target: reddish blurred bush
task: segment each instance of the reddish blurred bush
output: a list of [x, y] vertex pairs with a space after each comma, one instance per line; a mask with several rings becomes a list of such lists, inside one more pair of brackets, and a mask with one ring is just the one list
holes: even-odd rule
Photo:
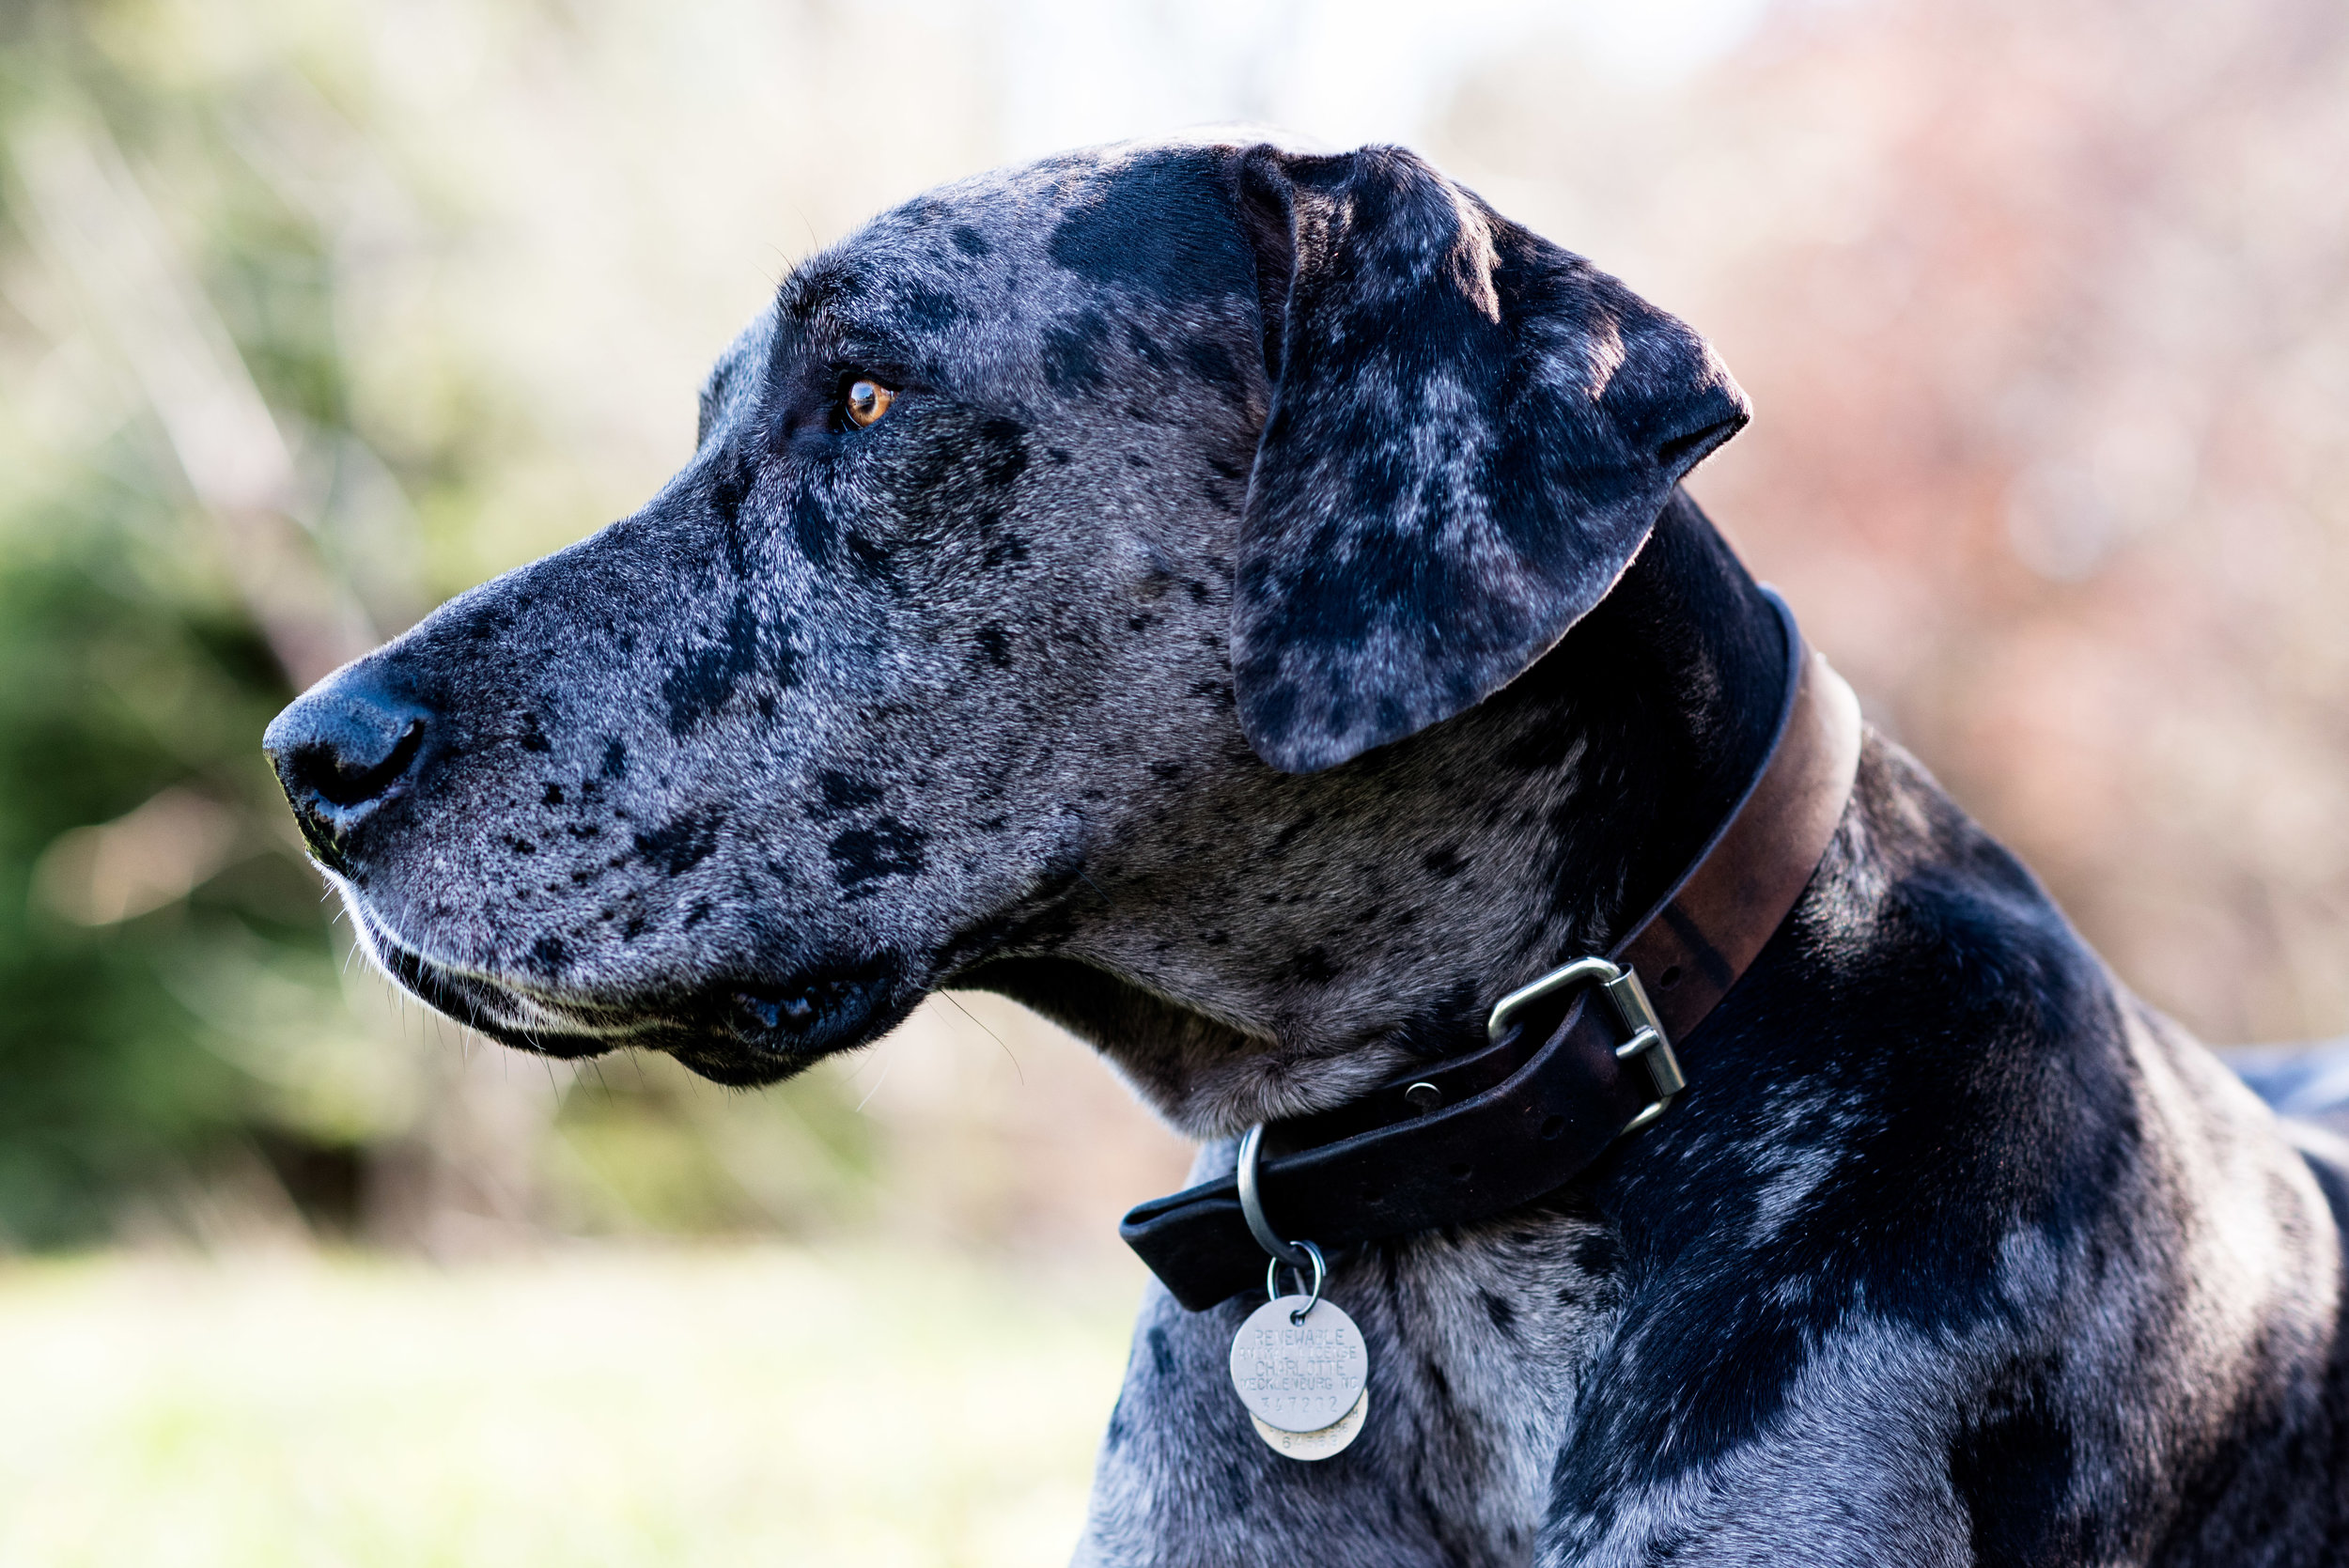
[[2216, 1039], [2291, 1037], [2349, 1029], [2349, 11], [2322, 0], [2170, 7], [1936, 0], [1786, 8], [1735, 57], [1674, 92], [1621, 94], [1535, 56], [1485, 76], [1460, 99], [1444, 150], [1501, 206], [1623, 274], [1712, 335], [1757, 405], [1756, 423], [1699, 475], [1699, 495], [1867, 696], [1873, 715], [2029, 861], [2128, 982]]

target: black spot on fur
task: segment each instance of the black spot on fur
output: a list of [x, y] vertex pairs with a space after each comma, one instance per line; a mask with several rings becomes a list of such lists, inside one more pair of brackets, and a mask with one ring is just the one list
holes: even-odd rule
[[[780, 690], [790, 691], [800, 684], [800, 651], [791, 639], [790, 630], [792, 623], [786, 620], [781, 632], [776, 635], [768, 666], [770, 677]], [[771, 710], [762, 698], [761, 715], [771, 717]]]
[[999, 668], [1010, 669], [1013, 662], [1010, 647], [1010, 636], [1002, 623], [990, 622], [982, 626], [974, 635], [974, 640], [989, 662]]
[[1458, 845], [1447, 844], [1426, 853], [1422, 859], [1422, 867], [1431, 875], [1440, 878], [1448, 878], [1466, 869], [1468, 862], [1460, 857]]
[[599, 769], [601, 777], [608, 779], [617, 779], [625, 776], [627, 766], [627, 753], [624, 743], [615, 737], [607, 737]]
[[[1162, 348], [1137, 323], [1128, 322], [1127, 333], [1128, 347], [1143, 361], [1154, 370], [1163, 373], [1172, 370], [1172, 363]], [[1146, 412], [1142, 417], [1149, 418]]]
[[823, 568], [832, 565], [839, 550], [839, 530], [810, 485], [802, 485], [792, 500], [789, 513], [793, 541], [800, 553], [813, 565]]
[[539, 937], [531, 950], [532, 963], [542, 971], [551, 973], [559, 970], [567, 960], [568, 951], [565, 943], [557, 938], [551, 935]]
[[1106, 179], [1059, 222], [1048, 250], [1053, 261], [1095, 285], [1114, 287], [1165, 303], [1182, 303], [1254, 293], [1254, 260], [1244, 245], [1220, 167], [1220, 155], [1207, 149], [1185, 149], [1142, 157]]
[[1577, 1268], [1586, 1275], [1602, 1276], [1612, 1274], [1621, 1265], [1622, 1251], [1620, 1244], [1612, 1234], [1603, 1230], [1585, 1234], [1573, 1245], [1573, 1260]]
[[758, 620], [747, 593], [738, 593], [718, 636], [692, 650], [664, 681], [661, 691], [667, 706], [667, 724], [672, 735], [683, 736], [731, 697], [740, 680], [757, 670], [760, 640]]
[[1480, 1293], [1481, 1302], [1487, 1316], [1496, 1329], [1505, 1334], [1511, 1331], [1516, 1320], [1516, 1310], [1503, 1298], [1487, 1291]]
[[541, 799], [542, 805], [558, 806], [565, 803], [565, 793], [559, 785], [550, 782], [544, 787]]
[[963, 305], [950, 294], [926, 287], [914, 287], [904, 296], [899, 307], [906, 321], [915, 328], [935, 331], [953, 324], [966, 314]]
[[1109, 378], [1100, 352], [1110, 334], [1110, 326], [1098, 312], [1087, 311], [1067, 325], [1053, 328], [1045, 333], [1043, 344], [1043, 366], [1047, 383], [1056, 391], [1066, 393], [1096, 390], [1108, 384]]
[[522, 732], [518, 742], [523, 750], [535, 753], [546, 753], [552, 749], [550, 741], [542, 732], [537, 713], [526, 711], [523, 716]]
[[1308, 812], [1284, 826], [1276, 835], [1267, 851], [1267, 859], [1277, 859], [1284, 856], [1289, 849], [1318, 819], [1318, 814]]
[[1309, 984], [1324, 984], [1335, 978], [1338, 970], [1326, 949], [1317, 945], [1298, 955], [1292, 967], [1294, 974], [1300, 980]]
[[1185, 363], [1193, 374], [1230, 396], [1244, 396], [1246, 384], [1237, 363], [1224, 345], [1210, 338], [1192, 338], [1182, 344], [1180, 350]]
[[819, 821], [879, 805], [883, 798], [881, 786], [836, 770], [825, 769], [817, 775], [818, 801], [810, 811], [810, 815]]
[[715, 460], [708, 492], [710, 506], [717, 518], [730, 529], [737, 522], [740, 509], [755, 483], [757, 473], [756, 458], [754, 452], [746, 449], [729, 451]]
[[991, 247], [983, 236], [974, 228], [967, 225], [958, 225], [951, 231], [951, 238], [957, 250], [966, 256], [980, 257], [990, 254]]
[[1219, 1492], [1221, 1503], [1227, 1514], [1236, 1518], [1246, 1517], [1254, 1502], [1252, 1483], [1248, 1473], [1239, 1464], [1227, 1462], [1219, 1470]]
[[900, 584], [887, 547], [860, 534], [850, 533], [845, 536], [852, 568], [860, 580], [893, 589]]
[[2061, 1384], [2060, 1364], [2030, 1367], [1987, 1396], [1949, 1446], [1948, 1466], [1952, 1487], [1968, 1510], [1975, 1561], [2029, 1563], [2106, 1560], [2108, 1554], [2077, 1538], [2078, 1526], [2065, 1529], [2065, 1504], [2076, 1463], [2073, 1429], [2054, 1404], [2054, 1389]]
[[827, 849], [835, 866], [835, 881], [846, 890], [887, 877], [918, 874], [926, 868], [922, 850], [927, 840], [925, 833], [892, 817], [883, 817], [870, 827], [848, 830], [833, 839]]
[[673, 876], [682, 874], [715, 851], [723, 817], [719, 812], [685, 814], [658, 829], [634, 835], [636, 852]]

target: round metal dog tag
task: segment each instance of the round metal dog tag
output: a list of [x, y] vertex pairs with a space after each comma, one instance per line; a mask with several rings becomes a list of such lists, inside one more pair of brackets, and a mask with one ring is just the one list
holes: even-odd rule
[[1283, 1433], [1320, 1433], [1342, 1423], [1365, 1394], [1368, 1358], [1361, 1334], [1352, 1320], [1330, 1301], [1293, 1294], [1269, 1301], [1248, 1318], [1234, 1341], [1230, 1360], [1232, 1378], [1241, 1400], [1259, 1421]]
[[1260, 1437], [1275, 1451], [1291, 1459], [1309, 1462], [1329, 1458], [1349, 1446], [1365, 1424], [1368, 1398], [1366, 1389], [1345, 1418], [1331, 1426], [1316, 1432], [1298, 1434], [1276, 1429], [1252, 1414], [1251, 1421]]

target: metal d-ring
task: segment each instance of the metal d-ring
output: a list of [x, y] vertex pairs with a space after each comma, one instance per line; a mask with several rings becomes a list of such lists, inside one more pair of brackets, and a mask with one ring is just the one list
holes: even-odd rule
[[1329, 1270], [1314, 1242], [1284, 1242], [1269, 1219], [1264, 1219], [1264, 1191], [1257, 1184], [1257, 1161], [1264, 1154], [1264, 1122], [1257, 1122], [1240, 1141], [1240, 1161], [1233, 1173], [1240, 1188], [1240, 1218], [1248, 1221], [1248, 1232], [1276, 1263], [1287, 1263], [1300, 1279], [1308, 1269], [1314, 1270], [1314, 1296], [1320, 1299], [1320, 1278]]

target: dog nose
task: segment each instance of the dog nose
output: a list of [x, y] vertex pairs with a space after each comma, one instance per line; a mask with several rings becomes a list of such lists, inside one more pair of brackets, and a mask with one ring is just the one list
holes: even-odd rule
[[307, 837], [324, 858], [348, 831], [411, 777], [427, 740], [431, 715], [421, 706], [385, 691], [360, 665], [327, 678], [278, 715], [264, 735], [264, 749]]

